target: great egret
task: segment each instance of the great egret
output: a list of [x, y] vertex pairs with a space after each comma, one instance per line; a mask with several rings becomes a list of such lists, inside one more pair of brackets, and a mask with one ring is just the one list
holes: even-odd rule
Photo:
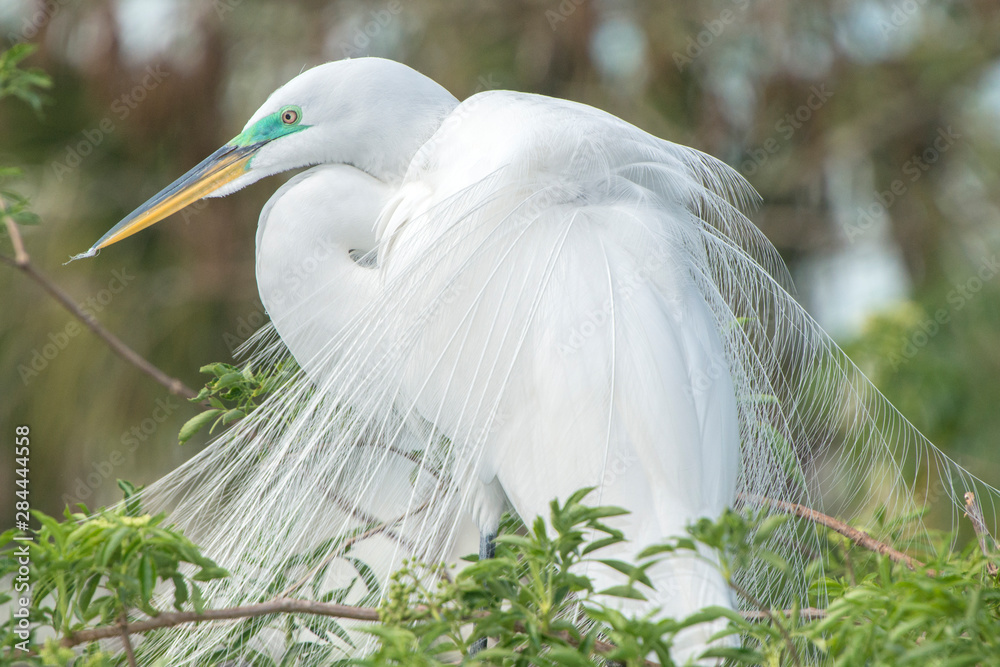
[[[485, 556], [506, 507], [528, 520], [547, 513], [548, 501], [589, 485], [600, 488], [593, 500], [632, 510], [619, 525], [630, 539], [604, 555], [627, 559], [651, 543], [682, 533], [686, 523], [762, 496], [818, 504], [817, 479], [836, 487], [844, 509], [863, 507], [870, 478], [892, 492], [880, 501], [906, 509], [913, 504], [911, 480], [941, 479], [949, 496], [976, 483], [897, 414], [786, 292], [787, 274], [775, 250], [741, 212], [757, 195], [733, 170], [703, 153], [660, 140], [607, 113], [573, 102], [508, 91], [483, 92], [461, 102], [427, 77], [391, 60], [360, 58], [313, 67], [277, 90], [250, 119], [242, 133], [116, 225], [87, 252], [89, 256], [205, 196], [225, 196], [267, 175], [316, 164], [281, 187], [262, 211], [257, 236], [257, 280], [273, 326], [305, 373], [206, 451], [152, 488], [175, 503], [175, 518], [202, 537], [208, 552], [232, 571], [237, 584], [214, 591], [221, 605], [259, 599], [268, 585], [259, 575], [286, 567], [295, 553], [376, 517], [397, 532], [391, 553], [442, 558], [462, 530], [461, 509], [473, 517]], [[734, 605], [710, 554], [669, 559], [653, 575], [662, 590], [652, 603], [663, 614], [683, 617], [706, 605]], [[776, 593], [760, 567], [736, 574], [744, 588], [778, 605], [804, 600], [806, 580]], [[697, 656], [717, 627], [699, 625], [677, 639], [676, 659]], [[924, 467], [908, 480], [900, 461], [915, 451]], [[609, 572], [592, 571], [599, 585], [614, 580]], [[257, 359], [280, 353], [264, 341]], [[205, 639], [187, 637], [187, 650]]]

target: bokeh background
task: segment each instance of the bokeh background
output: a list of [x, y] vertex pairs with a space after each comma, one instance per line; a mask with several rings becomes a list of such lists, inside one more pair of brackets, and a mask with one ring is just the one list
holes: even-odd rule
[[[252, 270], [258, 211], [286, 176], [267, 179], [234, 196], [201, 204], [89, 259], [63, 266], [69, 255], [83, 251], [124, 215], [234, 135], [269, 92], [305, 68], [332, 59], [375, 54], [403, 61], [443, 84], [461, 99], [484, 89], [507, 88], [568, 98], [603, 108], [658, 136], [712, 153], [737, 168], [761, 193], [764, 203], [752, 217], [788, 261], [802, 302], [911, 421], [946, 452], [983, 478], [1000, 484], [1000, 268], [995, 257], [1000, 248], [1000, 6], [992, 0], [732, 0], [600, 2], [596, 0], [394, 0], [356, 1], [216, 0], [0, 0], [0, 46], [27, 41], [39, 47], [29, 61], [55, 80], [42, 116], [9, 99], [0, 106], [0, 165], [25, 169], [15, 188], [31, 198], [42, 224], [22, 230], [35, 265], [141, 354], [191, 386], [201, 387], [200, 365], [232, 359], [232, 349], [265, 321]], [[13, 425], [32, 427], [31, 489], [35, 507], [52, 513], [68, 502], [107, 503], [117, 498], [116, 477], [146, 484], [205, 446], [205, 435], [179, 448], [176, 431], [198, 411], [125, 363], [86, 329], [73, 335], [70, 316], [19, 273], [0, 265], [0, 432], [9, 462], [0, 461], [0, 490], [13, 489]], [[10, 253], [9, 239], [1, 238], [0, 252]]]

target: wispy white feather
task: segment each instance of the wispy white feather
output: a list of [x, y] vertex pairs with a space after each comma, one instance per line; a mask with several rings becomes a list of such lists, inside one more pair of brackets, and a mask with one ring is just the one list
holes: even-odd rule
[[[251, 366], [268, 367], [290, 350], [303, 369], [256, 411], [146, 491], [147, 503], [163, 508], [233, 576], [207, 591], [216, 608], [244, 604], [272, 597], [274, 576], [310, 577], [297, 555], [322, 547], [331, 587], [352, 568], [338, 539], [378, 526], [374, 534], [351, 548], [384, 579], [406, 556], [432, 561], [453, 557], [456, 543], [495, 521], [509, 503], [529, 521], [553, 497], [590, 485], [600, 487], [593, 500], [624, 505], [634, 513], [620, 525], [634, 542], [618, 549], [626, 557], [702, 515], [716, 516], [725, 506], [762, 506], [761, 497], [799, 503], [849, 519], [868, 516], [878, 505], [901, 515], [931, 504], [959, 516], [963, 492], [974, 489], [991, 517], [997, 492], [956, 465], [897, 412], [791, 296], [789, 276], [777, 252], [744, 213], [759, 197], [735, 171], [703, 153], [655, 138], [608, 114], [574, 103], [517, 93], [491, 92], [474, 96], [455, 108], [413, 157], [400, 183], [388, 183], [347, 165], [317, 166], [287, 183], [263, 209], [258, 236], [258, 276], [262, 298], [273, 319], [248, 345]], [[805, 602], [809, 586], [801, 544], [816, 549], [816, 533], [790, 527], [770, 542], [798, 567], [799, 577], [778, 587], [762, 562], [735, 574], [741, 587], [776, 607]], [[666, 591], [654, 600], [668, 613], [689, 612], [704, 604], [729, 604], [724, 583], [705, 562], [677, 559], [655, 575]], [[195, 664], [226, 639], [227, 626], [205, 626], [162, 636], [163, 649]]]

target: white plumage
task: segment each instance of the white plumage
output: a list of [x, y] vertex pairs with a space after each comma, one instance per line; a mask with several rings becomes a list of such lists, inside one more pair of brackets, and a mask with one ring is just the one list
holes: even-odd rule
[[[327, 64], [307, 71], [274, 93], [248, 123], [246, 132], [260, 130], [294, 104], [296, 132], [264, 137], [246, 170], [214, 193], [227, 194], [267, 174], [317, 164], [280, 188], [262, 212], [257, 237], [257, 279], [273, 328], [305, 372], [258, 411], [151, 490], [234, 576], [214, 592], [218, 604], [235, 604], [262, 596], [267, 583], [258, 574], [281, 570], [295, 553], [372, 520], [393, 520], [394, 541], [378, 536], [366, 554], [388, 569], [404, 555], [443, 559], [466, 528], [465, 514], [488, 536], [508, 506], [527, 521], [548, 513], [548, 502], [586, 486], [599, 487], [590, 500], [631, 510], [619, 524], [630, 541], [601, 555], [627, 559], [646, 546], [683, 533], [685, 524], [761, 496], [818, 504], [817, 489], [829, 481], [854, 512], [863, 506], [871, 472], [892, 491], [882, 502], [905, 510], [916, 503], [900, 462], [911, 452], [953, 493], [975, 483], [902, 419], [789, 296], [783, 265], [772, 247], [741, 212], [756, 196], [736, 172], [702, 153], [660, 140], [604, 112], [577, 103], [506, 91], [480, 93], [461, 103], [424, 76], [392, 61], [361, 59]], [[680, 617], [707, 605], [733, 605], [726, 583], [705, 555], [668, 560], [652, 576], [663, 588], [651, 604], [632, 607]], [[775, 593], [764, 567], [736, 574], [743, 588], [778, 605], [805, 600], [806, 579]], [[689, 630], [675, 650], [681, 660], [698, 654], [716, 627]], [[259, 337], [255, 364], [275, 359], [284, 348], [268, 343], [266, 332]], [[175, 651], [188, 652], [206, 637], [187, 636]], [[599, 585], [612, 583], [614, 572], [591, 570]]]

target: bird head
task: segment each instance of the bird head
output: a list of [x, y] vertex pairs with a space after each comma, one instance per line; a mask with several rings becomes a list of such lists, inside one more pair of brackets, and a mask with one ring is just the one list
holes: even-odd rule
[[458, 103], [454, 97], [431, 79], [400, 63], [378, 58], [361, 58], [331, 62], [305, 71], [274, 92], [249, 120], [242, 132], [120, 221], [86, 252], [73, 258], [93, 256], [97, 251], [142, 230], [202, 198], [228, 195], [266, 176], [306, 166], [338, 163], [352, 165], [389, 184], [401, 180], [413, 155]]

